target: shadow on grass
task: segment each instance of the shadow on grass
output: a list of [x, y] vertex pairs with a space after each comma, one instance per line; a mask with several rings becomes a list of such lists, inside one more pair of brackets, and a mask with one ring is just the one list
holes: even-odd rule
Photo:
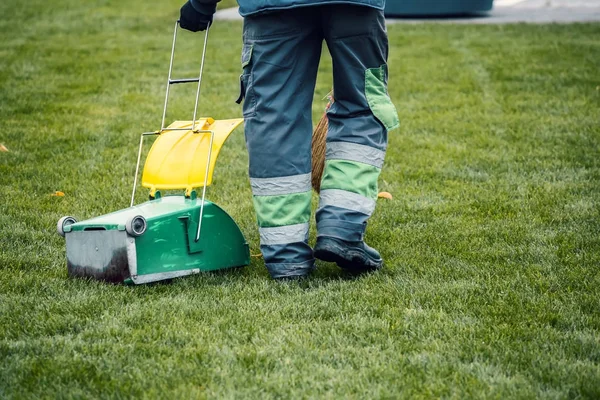
[[[288, 286], [293, 287], [294, 286], [307, 290], [325, 287], [333, 283], [359, 281], [378, 272], [373, 272], [358, 274], [347, 273], [332, 263], [320, 264], [315, 271], [309, 276], [298, 279], [281, 279], [275, 280], [270, 277], [265, 267], [245, 266], [205, 272], [191, 276], [182, 277], [144, 284], [140, 286], [154, 293], [163, 289], [169, 288], [169, 290], [178, 287], [185, 289], [192, 288], [196, 289], [200, 286], [208, 286], [212, 287], [233, 285], [243, 283], [254, 285], [262, 283]], [[121, 286], [136, 287], [136, 285], [123, 285]]]
[[359, 274], [348, 273], [340, 268], [334, 263], [324, 262], [317, 260], [317, 268], [309, 276], [298, 279], [283, 279], [275, 280], [271, 278], [263, 263], [252, 260], [250, 265], [211, 271], [205, 271], [197, 274], [138, 285], [107, 282], [90, 278], [69, 278], [65, 276], [65, 284], [73, 287], [106, 290], [121, 293], [129, 291], [135, 292], [136, 296], [156, 295], [165, 294], [184, 293], [201, 288], [233, 287], [250, 286], [258, 287], [263, 285], [290, 289], [295, 288], [310, 291], [324, 288], [341, 283], [359, 281], [375, 275], [385, 276], [385, 271], [370, 272]]

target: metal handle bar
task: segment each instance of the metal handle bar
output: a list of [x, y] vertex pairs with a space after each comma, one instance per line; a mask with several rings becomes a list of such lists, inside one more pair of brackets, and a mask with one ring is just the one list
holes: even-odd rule
[[198, 82], [192, 124], [192, 131], [195, 130], [197, 111], [203, 72], [205, 60], [206, 52], [210, 23], [207, 26], [204, 41], [202, 57], [199, 74], [198, 78], [172, 79], [172, 71], [175, 49], [178, 27], [180, 26], [180, 22], [178, 19], [175, 24], [169, 70], [166, 88], [165, 100], [161, 125], [161, 132], [165, 128], [164, 124], [167, 110], [170, 85], [174, 84], [187, 83], [191, 83]]

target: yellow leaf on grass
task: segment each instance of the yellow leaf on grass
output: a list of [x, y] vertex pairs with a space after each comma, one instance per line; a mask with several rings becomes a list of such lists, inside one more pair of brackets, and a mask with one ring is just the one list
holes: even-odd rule
[[61, 191], [56, 191], [56, 192], [51, 194], [51, 196], [64, 197], [65, 195], [65, 193]]
[[381, 192], [378, 194], [378, 198], [383, 198], [391, 200], [393, 199], [393, 196], [388, 192]]
[[0, 151], [3, 152], [7, 152], [9, 151], [5, 145], [4, 144], [0, 144]]

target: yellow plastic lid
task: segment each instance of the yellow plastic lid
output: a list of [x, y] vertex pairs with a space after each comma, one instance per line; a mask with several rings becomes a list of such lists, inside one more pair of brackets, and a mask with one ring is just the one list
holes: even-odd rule
[[[151, 148], [145, 163], [142, 178], [142, 185], [150, 189], [150, 194], [154, 195], [157, 190], [168, 190], [185, 189], [187, 195], [189, 196], [194, 188], [203, 187], [206, 176], [208, 173], [207, 186], [211, 184], [215, 164], [219, 153], [224, 143], [231, 133], [242, 123], [244, 119], [215, 120], [211, 118], [201, 118], [196, 121], [195, 131], [192, 131], [192, 121], [176, 121], [160, 133]], [[207, 159], [209, 152], [211, 133], [206, 131], [214, 132], [210, 163], [207, 172]], [[189, 128], [182, 130], [167, 130], [173, 128]]]

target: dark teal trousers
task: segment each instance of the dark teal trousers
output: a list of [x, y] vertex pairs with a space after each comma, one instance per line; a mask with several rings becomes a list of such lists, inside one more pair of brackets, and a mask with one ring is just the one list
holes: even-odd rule
[[329, 127], [327, 139], [326, 163], [321, 186], [319, 206], [316, 212], [318, 235], [334, 236], [349, 241], [362, 240], [367, 220], [374, 211], [377, 194], [377, 180], [384, 161], [388, 131], [398, 126], [398, 118], [387, 92], [387, 69], [388, 43], [383, 12], [366, 6], [329, 5], [305, 7], [250, 16], [244, 18], [241, 86], [246, 140], [249, 156], [249, 173], [260, 234], [261, 248], [267, 268], [274, 278], [304, 275], [314, 268], [313, 253], [307, 242], [311, 212], [311, 168], [312, 102], [323, 41], [327, 45], [333, 61], [334, 102], [328, 111]]

